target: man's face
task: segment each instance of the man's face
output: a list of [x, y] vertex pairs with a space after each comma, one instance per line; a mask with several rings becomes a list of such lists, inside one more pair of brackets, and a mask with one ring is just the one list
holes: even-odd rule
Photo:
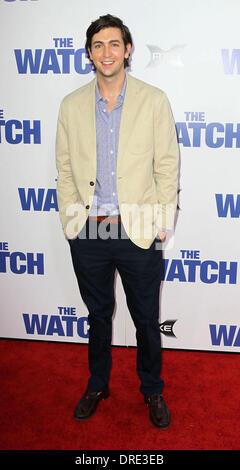
[[127, 44], [126, 49], [123, 41], [120, 28], [110, 27], [101, 30], [92, 36], [91, 50], [88, 51], [90, 57], [94, 64], [96, 68], [97, 73], [105, 77], [112, 77], [122, 73], [124, 69], [124, 58], [128, 58], [131, 48], [131, 44]]

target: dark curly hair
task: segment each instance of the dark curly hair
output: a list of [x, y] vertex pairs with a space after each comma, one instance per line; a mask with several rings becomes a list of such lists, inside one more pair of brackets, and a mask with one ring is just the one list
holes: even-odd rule
[[[119, 28], [121, 32], [122, 37], [125, 47], [129, 44], [133, 45], [132, 37], [130, 32], [127, 26], [123, 24], [122, 20], [117, 17], [107, 14], [108, 15], [101, 16], [96, 20], [91, 23], [86, 32], [86, 38], [85, 49], [88, 57], [92, 64], [94, 72], [96, 69], [89, 55], [88, 50], [91, 50], [91, 44], [93, 35], [97, 33], [102, 29], [112, 27]], [[129, 67], [129, 58], [124, 58], [124, 68]]]

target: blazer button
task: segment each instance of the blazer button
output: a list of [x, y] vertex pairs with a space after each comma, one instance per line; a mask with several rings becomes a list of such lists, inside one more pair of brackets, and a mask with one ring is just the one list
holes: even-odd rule
[[87, 204], [85, 208], [88, 209], [91, 207], [88, 205]]
[[94, 182], [92, 181], [90, 181], [90, 185], [93, 186], [94, 184]]

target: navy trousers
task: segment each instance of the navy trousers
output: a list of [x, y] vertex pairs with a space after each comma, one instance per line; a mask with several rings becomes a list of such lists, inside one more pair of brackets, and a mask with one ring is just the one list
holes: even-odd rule
[[[111, 236], [106, 236], [107, 232], [101, 234], [91, 233], [91, 222], [87, 221], [86, 225], [77, 238], [69, 241], [74, 269], [82, 298], [87, 307], [89, 314], [89, 339], [88, 352], [90, 376], [87, 387], [88, 391], [100, 391], [108, 384], [109, 380], [112, 361], [111, 354], [112, 326], [112, 317], [115, 305], [114, 282], [116, 268], [120, 276], [126, 296], [127, 305], [136, 329], [137, 351], [137, 371], [140, 381], [140, 391], [147, 396], [157, 393], [162, 393], [164, 383], [160, 376], [161, 366], [161, 346], [159, 322], [159, 297], [162, 272], [162, 249], [155, 249], [155, 240], [149, 249], [143, 249], [135, 245], [127, 236], [121, 223], [117, 224], [111, 224]], [[116, 232], [114, 236], [113, 227]]]

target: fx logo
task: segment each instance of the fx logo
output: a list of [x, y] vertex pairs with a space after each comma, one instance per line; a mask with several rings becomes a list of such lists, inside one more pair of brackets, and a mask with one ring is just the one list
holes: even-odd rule
[[160, 324], [159, 323], [160, 332], [164, 334], [165, 336], [176, 337], [176, 336], [173, 331], [173, 327], [177, 320], [166, 320], [166, 321]]
[[184, 45], [175, 46], [171, 48], [168, 50], [164, 50], [157, 46], [153, 45], [147, 45], [151, 55], [150, 60], [147, 66], [149, 68], [157, 67], [163, 64], [170, 65], [176, 67], [182, 67], [184, 66], [182, 58], [183, 51], [186, 46]]

